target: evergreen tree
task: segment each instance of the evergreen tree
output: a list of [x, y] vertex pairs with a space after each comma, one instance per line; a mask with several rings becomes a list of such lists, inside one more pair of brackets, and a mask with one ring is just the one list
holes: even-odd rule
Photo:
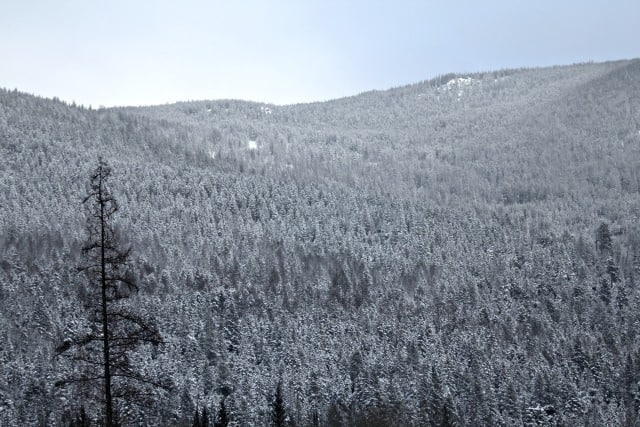
[[192, 426], [193, 427], [202, 427], [201, 420], [200, 422], [200, 417], [198, 409], [196, 408], [193, 419]]
[[87, 364], [88, 371], [79, 376], [60, 380], [56, 384], [60, 386], [71, 383], [102, 382], [105, 424], [109, 427], [116, 425], [114, 399], [121, 399], [134, 403], [150, 393], [140, 388], [168, 388], [168, 384], [147, 377], [136, 370], [131, 364], [130, 353], [143, 344], [160, 345], [163, 341], [155, 325], [135, 312], [127, 301], [138, 289], [132, 278], [130, 263], [131, 249], [122, 245], [115, 228], [114, 217], [118, 210], [118, 205], [108, 185], [112, 170], [101, 158], [91, 177], [88, 195], [82, 200], [87, 210], [87, 240], [82, 248], [84, 262], [79, 268], [87, 277], [87, 310], [91, 328], [89, 332], [66, 338], [57, 348], [57, 354], [67, 354], [73, 349], [73, 360]]
[[320, 423], [319, 414], [317, 410], [314, 410], [312, 416], [311, 425], [314, 427], [319, 427], [320, 425]]
[[282, 381], [280, 380], [277, 385], [274, 397], [271, 403], [271, 412], [270, 416], [272, 425], [274, 427], [282, 427], [286, 426], [287, 415], [284, 401]]
[[434, 365], [431, 372], [431, 382], [430, 382], [427, 394], [427, 411], [428, 425], [436, 427], [442, 425], [443, 415], [443, 409], [444, 405], [443, 398], [443, 389], [441, 381]]
[[612, 239], [610, 230], [608, 224], [602, 222], [598, 228], [596, 232], [596, 248], [599, 254], [603, 255], [607, 255], [611, 252], [612, 246]]
[[220, 406], [217, 413], [216, 419], [214, 423], [214, 427], [227, 427], [229, 423], [229, 415], [227, 411], [225, 403], [224, 398], [220, 400]]
[[200, 427], [209, 427], [209, 418], [208, 413], [206, 407], [203, 407], [200, 419]]
[[444, 401], [441, 412], [441, 421], [439, 425], [442, 427], [454, 427], [458, 425], [455, 410], [451, 396], [447, 396]]
[[606, 270], [610, 280], [611, 285], [618, 283], [620, 279], [618, 266], [614, 262], [612, 257], [608, 257], [610, 258], [607, 258], [607, 263]]
[[84, 406], [82, 406], [77, 414], [76, 412], [75, 418], [69, 423], [69, 427], [90, 427], [91, 423], [90, 419], [86, 413]]
[[603, 277], [600, 280], [600, 299], [608, 306], [611, 301], [612, 287], [610, 281]]
[[327, 422], [327, 426], [332, 427], [342, 427], [345, 423], [344, 421], [346, 417], [343, 415], [343, 411], [340, 405], [336, 402], [332, 402], [329, 407], [327, 411], [327, 417], [326, 415]]

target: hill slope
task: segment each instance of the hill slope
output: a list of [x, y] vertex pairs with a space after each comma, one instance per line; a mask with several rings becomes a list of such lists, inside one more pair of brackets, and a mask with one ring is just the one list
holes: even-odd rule
[[[172, 396], [158, 395], [155, 409], [121, 408], [132, 419], [146, 419], [150, 425], [190, 422], [195, 406], [214, 409], [223, 395], [238, 425], [265, 424], [276, 383], [282, 378], [289, 415], [299, 425], [309, 425], [315, 410], [326, 425], [386, 424], [421, 425], [436, 422], [445, 410], [463, 425], [516, 425], [541, 419], [564, 424], [621, 425], [637, 421], [638, 314], [640, 265], [640, 60], [446, 76], [409, 86], [322, 103], [279, 107], [238, 101], [204, 101], [143, 108], [88, 110], [12, 91], [0, 91], [0, 361], [0, 424], [46, 424], [74, 414], [82, 403], [94, 417], [100, 408], [82, 399], [82, 390], [61, 390], [52, 385], [73, 366], [52, 357], [53, 349], [73, 325], [82, 325], [82, 278], [75, 273], [84, 230], [81, 204], [90, 172], [100, 154], [115, 168], [114, 191], [121, 206], [119, 224], [133, 248], [141, 291], [135, 302], [156, 319], [168, 342], [163, 354], [141, 353], [141, 365], [168, 374], [176, 385]], [[610, 234], [612, 247], [596, 245], [596, 230]]]

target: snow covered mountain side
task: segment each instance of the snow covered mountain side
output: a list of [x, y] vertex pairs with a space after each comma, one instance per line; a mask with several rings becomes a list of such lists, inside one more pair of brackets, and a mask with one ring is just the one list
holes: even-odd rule
[[[115, 412], [123, 425], [193, 425], [195, 413], [215, 419], [223, 401], [230, 425], [267, 425], [281, 414], [290, 425], [364, 426], [369, 425], [634, 425], [639, 422], [640, 346], [640, 221], [640, 59], [614, 62], [443, 76], [411, 85], [320, 103], [280, 106], [238, 101], [202, 101], [141, 108], [88, 109], [11, 90], [0, 91], [0, 425], [72, 425], [82, 418], [97, 424], [103, 415], [99, 384], [69, 383], [68, 378], [88, 371], [88, 357], [58, 357], [58, 353], [80, 336], [102, 337], [90, 327], [91, 286], [77, 268], [82, 265], [87, 211], [81, 205], [100, 155], [111, 167], [110, 186], [119, 208], [112, 224], [124, 248], [131, 246], [128, 281], [140, 289], [121, 302], [142, 317], [153, 320], [165, 344], [140, 346], [125, 363], [170, 385], [166, 390], [153, 388], [143, 401], [126, 394], [115, 398]], [[134, 380], [122, 377], [117, 383], [126, 391]]]

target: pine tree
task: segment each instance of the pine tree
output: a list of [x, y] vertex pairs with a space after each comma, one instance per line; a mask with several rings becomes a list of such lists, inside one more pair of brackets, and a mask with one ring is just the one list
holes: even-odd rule
[[224, 398], [220, 400], [220, 407], [219, 407], [216, 419], [214, 423], [214, 427], [227, 427], [229, 423], [229, 415], [227, 411], [225, 403]]
[[619, 271], [618, 267], [615, 263], [611, 257], [608, 257], [606, 263], [607, 263], [606, 268], [607, 273], [609, 276], [610, 281], [611, 285], [618, 283], [620, 279], [619, 275]]
[[271, 422], [273, 427], [282, 427], [286, 426], [287, 415], [284, 400], [283, 394], [282, 381], [280, 380], [277, 385], [276, 390], [273, 401], [271, 403]]
[[434, 365], [431, 372], [431, 379], [430, 386], [427, 393], [427, 407], [428, 425], [433, 426], [440, 426], [442, 422], [444, 402], [443, 401], [443, 389], [441, 381]]
[[602, 255], [607, 255], [611, 252], [612, 246], [612, 239], [610, 230], [608, 225], [603, 221], [598, 228], [596, 232], [596, 248], [598, 252]]
[[599, 287], [600, 299], [608, 306], [611, 300], [612, 289], [611, 282], [605, 278], [603, 276], [600, 280], [600, 289]]
[[345, 424], [344, 420], [345, 420], [344, 412], [341, 406], [338, 402], [332, 402], [328, 408], [326, 418], [327, 426], [332, 427], [340, 427]]
[[202, 427], [201, 420], [200, 422], [200, 417], [198, 409], [196, 408], [194, 415], [193, 421], [192, 423], [192, 427]]
[[451, 396], [447, 396], [444, 401], [441, 413], [442, 413], [440, 426], [445, 427], [454, 427], [458, 425], [456, 418], [457, 418], [455, 414], [455, 410]]
[[70, 422], [69, 427], [88, 427], [92, 424], [89, 418], [86, 413], [84, 405], [76, 415], [74, 419]]
[[319, 414], [317, 410], [314, 410], [312, 416], [312, 421], [311, 425], [314, 427], [319, 427], [320, 425], [320, 423]]
[[108, 185], [112, 170], [101, 158], [92, 174], [88, 194], [83, 201], [87, 211], [87, 240], [82, 247], [84, 262], [78, 269], [87, 277], [86, 304], [90, 330], [65, 339], [57, 348], [57, 354], [72, 354], [74, 362], [83, 362], [86, 366], [86, 372], [78, 376], [57, 381], [56, 385], [62, 386], [67, 384], [101, 382], [104, 406], [105, 426], [110, 427], [116, 424], [114, 400], [121, 399], [129, 403], [137, 403], [150, 394], [149, 388], [169, 388], [169, 384], [143, 376], [131, 365], [130, 353], [143, 344], [160, 345], [163, 339], [154, 324], [134, 311], [128, 301], [139, 289], [132, 279], [130, 260], [131, 249], [122, 245], [115, 228], [114, 217], [118, 210], [118, 205]]
[[209, 427], [209, 418], [208, 413], [206, 407], [203, 407], [200, 419], [200, 426], [203, 427]]

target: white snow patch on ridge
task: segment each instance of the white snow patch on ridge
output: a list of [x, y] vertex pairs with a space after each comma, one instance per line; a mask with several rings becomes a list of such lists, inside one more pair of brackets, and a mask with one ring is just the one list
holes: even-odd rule
[[461, 78], [456, 78], [452, 79], [448, 82], [445, 84], [446, 88], [450, 90], [456, 88], [458, 88], [466, 86], [470, 86], [474, 84], [475, 80], [469, 77], [465, 78], [466, 77], [459, 77]]
[[436, 94], [444, 93], [457, 92], [458, 99], [463, 95], [464, 91], [463, 89], [474, 85], [480, 81], [474, 79], [470, 77], [459, 77], [450, 80], [446, 83], [436, 89]]
[[257, 141], [253, 140], [249, 140], [247, 146], [248, 149], [251, 150], [257, 150], [258, 148], [258, 146]]

